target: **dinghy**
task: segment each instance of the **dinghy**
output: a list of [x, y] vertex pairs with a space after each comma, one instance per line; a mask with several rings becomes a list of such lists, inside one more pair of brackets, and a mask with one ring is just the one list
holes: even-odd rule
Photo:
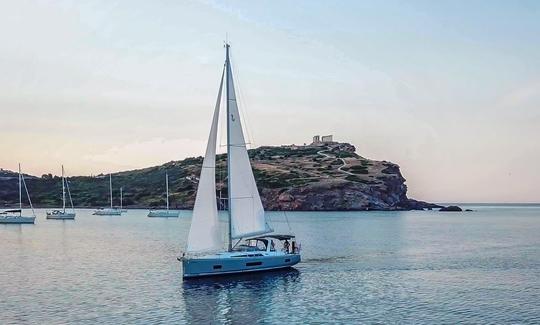
[[[65, 178], [64, 171], [64, 167], [62, 164], [62, 197], [63, 205], [62, 210], [55, 210], [46, 213], [46, 218], [56, 220], [73, 220], [76, 215], [73, 204], [68, 182]], [[66, 211], [66, 188], [71, 206], [71, 211]]]
[[166, 191], [166, 210], [150, 210], [148, 214], [148, 217], [178, 217], [179, 215], [179, 211], [173, 211], [169, 210], [169, 180], [167, 171], [165, 175]]
[[[35, 224], [35, 214], [23, 174], [22, 175], [20, 163], [19, 165], [18, 175], [19, 195], [19, 209], [13, 209], [0, 212], [0, 224]], [[23, 185], [32, 211], [32, 216], [23, 216], [22, 195], [22, 189]]]
[[[301, 258], [299, 246], [295, 241], [294, 235], [281, 235], [273, 234], [273, 230], [267, 222], [250, 163], [236, 99], [229, 53], [230, 45], [226, 44], [226, 57], [205, 155], [201, 171], [187, 244], [186, 252], [178, 259], [182, 262], [184, 278], [189, 278], [261, 271], [288, 268], [300, 262]], [[227, 145], [228, 191], [228, 248], [224, 250], [217, 210], [215, 177], [216, 155], [216, 143], [220, 106], [224, 80], [226, 87]]]
[[122, 212], [121, 209], [114, 208], [113, 206], [112, 185], [112, 176], [113, 175], [109, 174], [110, 204], [110, 208], [99, 208], [92, 214], [96, 215], [117, 216], [121, 215]]

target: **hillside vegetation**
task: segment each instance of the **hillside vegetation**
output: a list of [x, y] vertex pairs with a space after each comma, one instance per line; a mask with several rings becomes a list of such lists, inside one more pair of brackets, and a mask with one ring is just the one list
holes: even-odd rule
[[[408, 199], [406, 195], [407, 189], [398, 165], [384, 161], [369, 160], [356, 154], [354, 146], [346, 143], [329, 143], [318, 146], [302, 146], [260, 147], [249, 151], [256, 180], [265, 208], [269, 210], [393, 210], [429, 208], [435, 205]], [[135, 170], [113, 173], [113, 187], [114, 205], [119, 205], [119, 188], [123, 187], [124, 198], [123, 203], [127, 207], [150, 208], [164, 207], [165, 203], [165, 172], [169, 173], [170, 197], [170, 207], [188, 209], [193, 207], [203, 157], [197, 157], [166, 163], [162, 165]], [[78, 207], [96, 207], [109, 205], [109, 190], [108, 175], [99, 175], [94, 177], [82, 176], [70, 177], [69, 181], [74, 204]], [[25, 175], [26, 182], [34, 205], [40, 207], [56, 207], [61, 205], [61, 178], [49, 174], [41, 177]], [[18, 201], [18, 175], [10, 171], [0, 170], [0, 206], [9, 207], [16, 205]], [[227, 197], [227, 181], [226, 155], [217, 155], [216, 196]], [[220, 206], [226, 206], [226, 200], [220, 200]]]

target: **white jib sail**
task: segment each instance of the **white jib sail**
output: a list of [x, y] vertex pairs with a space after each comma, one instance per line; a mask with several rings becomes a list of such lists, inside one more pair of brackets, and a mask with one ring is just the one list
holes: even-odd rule
[[216, 146], [220, 104], [224, 78], [222, 73], [218, 96], [213, 116], [212, 124], [208, 140], [205, 156], [203, 161], [193, 213], [187, 244], [187, 252], [192, 253], [212, 251], [224, 248], [220, 229], [216, 198], [215, 169]]
[[231, 66], [227, 64], [228, 81], [227, 90], [227, 96], [229, 108], [228, 120], [228, 124], [230, 135], [229, 153], [231, 166], [229, 167], [230, 187], [230, 199], [229, 206], [231, 210], [231, 237], [236, 239], [251, 236], [268, 233], [273, 231], [266, 222], [264, 209], [259, 194], [254, 177], [247, 150], [237, 103], [236, 99]]

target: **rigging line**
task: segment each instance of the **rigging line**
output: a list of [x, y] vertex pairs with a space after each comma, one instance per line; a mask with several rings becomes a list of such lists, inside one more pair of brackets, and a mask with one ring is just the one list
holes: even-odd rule
[[[227, 96], [225, 95], [226, 96], [222, 96], [220, 100], [220, 104], [219, 121], [221, 121], [221, 123], [218, 122], [219, 136], [219, 147], [226, 146], [226, 143], [224, 146], [223, 136], [224, 138], [224, 129], [225, 131], [227, 126], [223, 127], [224, 122], [222, 121], [227, 121], [227, 116], [226, 109], [220, 109], [226, 107], [226, 100]], [[225, 85], [223, 92], [225, 93], [228, 92], [228, 85]]]
[[289, 231], [292, 235], [292, 229], [289, 222], [288, 216], [286, 211], [283, 211], [283, 212], [285, 216], [286, 222], [288, 226], [289, 230]]
[[[248, 116], [247, 109], [248, 105], [242, 90], [241, 84], [242, 83], [238, 82], [238, 92], [240, 100], [240, 111], [242, 118], [245, 122], [245, 128], [248, 140], [248, 144], [250, 144], [250, 148], [252, 143], [254, 143], [253, 137], [252, 134], [251, 124]], [[237, 77], [237, 81], [241, 78]]]
[[24, 177], [24, 175], [22, 175], [22, 179], [27, 196], [32, 212], [34, 217], [35, 217], [35, 213], [31, 200]]
[[[242, 118], [245, 123], [243, 125], [250, 144], [254, 142], [253, 140], [252, 133], [250, 129], [250, 124], [248, 120], [247, 111], [244, 107], [245, 105], [247, 108], [247, 103], [243, 95], [239, 74], [238, 68], [234, 62], [234, 57], [230, 55], [231, 64], [236, 67], [233, 71], [234, 78], [236, 79], [236, 88], [238, 95], [239, 102], [237, 99], [237, 106], [239, 106], [239, 110]], [[242, 105], [238, 105], [238, 101], [240, 104]]]
[[273, 223], [273, 222], [269, 214], [265, 211], [264, 213], [265, 223], [269, 228], [271, 228], [269, 223]]
[[66, 179], [66, 186], [67, 190], [71, 205], [72, 210], [74, 209], [71, 193], [70, 191], [68, 179]]
[[239, 238], [237, 242], [235, 242], [237, 243], [233, 245], [233, 249], [241, 242], [243, 238]]

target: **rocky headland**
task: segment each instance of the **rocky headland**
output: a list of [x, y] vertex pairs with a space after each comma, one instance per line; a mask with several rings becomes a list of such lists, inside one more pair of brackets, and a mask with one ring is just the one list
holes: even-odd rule
[[[398, 165], [390, 162], [367, 159], [357, 154], [354, 146], [347, 143], [330, 142], [304, 146], [281, 146], [277, 147], [265, 146], [249, 150], [255, 177], [266, 210], [305, 211], [394, 210], [404, 210], [441, 208], [441, 206], [407, 198], [407, 187]], [[124, 206], [136, 208], [153, 208], [163, 206], [165, 197], [164, 178], [167, 170], [170, 180], [170, 201], [172, 207], [187, 209], [193, 208], [202, 160], [202, 156], [178, 161], [172, 161], [162, 165], [142, 169], [113, 173], [113, 179], [116, 205], [119, 205], [118, 190], [121, 185], [124, 190]], [[78, 176], [69, 178], [74, 204], [79, 207], [95, 207], [108, 205], [108, 178], [105, 174], [96, 176]], [[61, 205], [61, 183], [59, 177], [48, 174], [40, 177], [24, 175], [34, 204], [39, 207], [52, 207]], [[0, 170], [0, 206], [8, 207], [15, 205], [18, 201], [17, 174], [6, 170]], [[226, 155], [218, 155], [217, 160], [216, 197], [227, 197]], [[220, 200], [220, 207], [226, 206], [226, 200]]]

